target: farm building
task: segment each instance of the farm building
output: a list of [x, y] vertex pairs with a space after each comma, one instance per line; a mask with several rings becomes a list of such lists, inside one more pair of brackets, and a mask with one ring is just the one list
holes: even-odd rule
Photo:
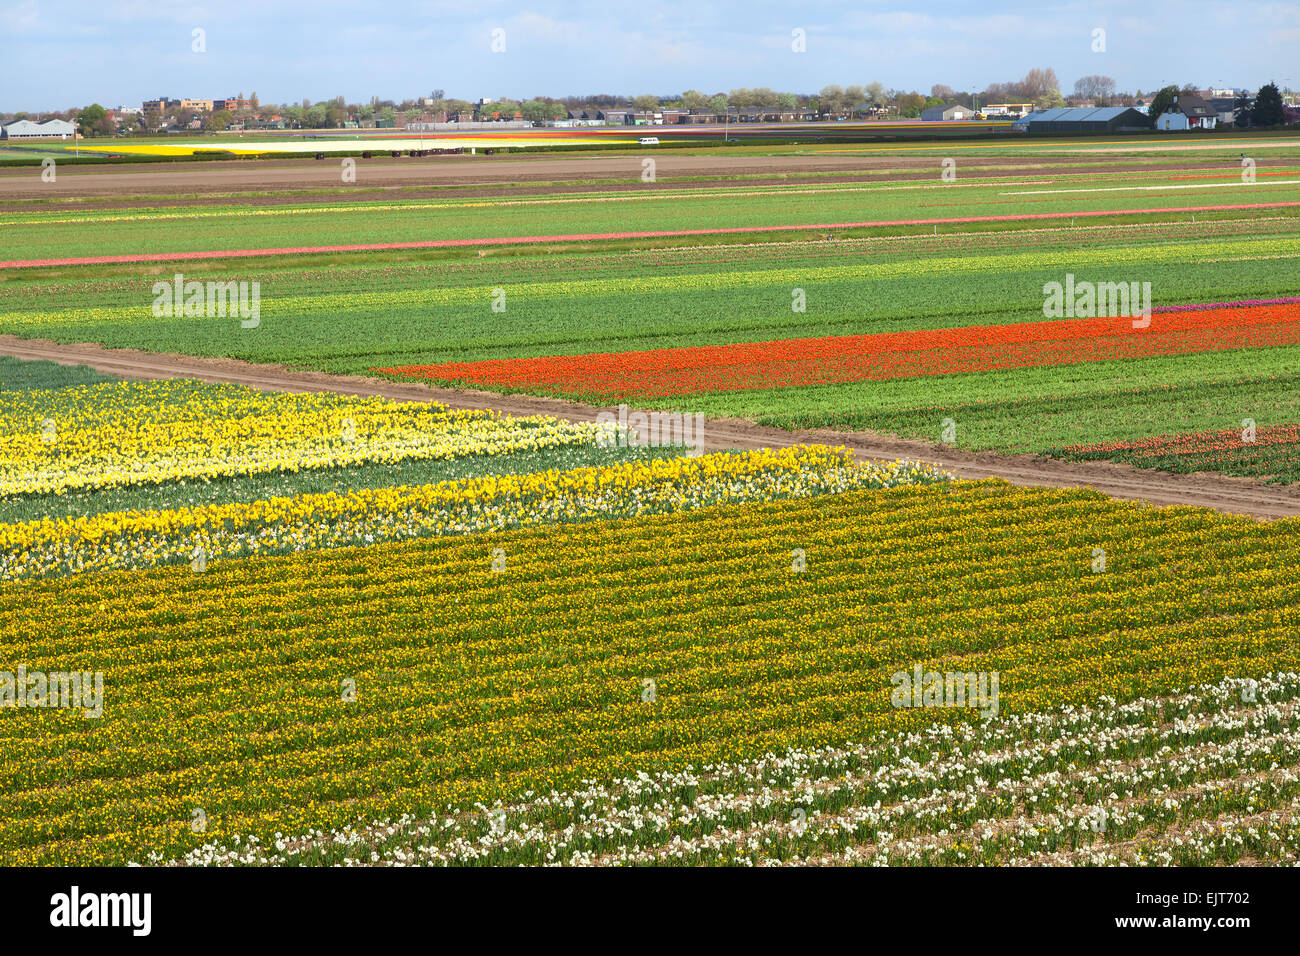
[[974, 118], [974, 111], [969, 108], [959, 105], [941, 105], [922, 110], [920, 118], [924, 121], [954, 121], [969, 120]]
[[1245, 126], [1249, 124], [1249, 114], [1254, 101], [1254, 97], [1246, 97], [1214, 97], [1208, 100], [1209, 104], [1218, 112], [1217, 125], [1230, 126], [1236, 125]]
[[18, 139], [56, 138], [63, 139], [74, 137], [76, 130], [74, 124], [63, 120], [51, 119], [39, 124], [29, 120], [19, 120], [4, 126], [0, 128], [0, 138], [9, 140]]
[[982, 107], [979, 112], [987, 118], [1004, 117], [1022, 117], [1034, 111], [1033, 103], [1000, 103], [998, 104], [988, 104]]
[[1074, 108], [1067, 107], [1032, 112], [1015, 123], [1013, 129], [1030, 132], [1097, 133], [1151, 129], [1150, 120], [1141, 112], [1130, 107]]
[[1189, 93], [1181, 93], [1174, 97], [1173, 105], [1154, 120], [1156, 129], [1163, 130], [1213, 129], [1217, 124], [1220, 113], [1213, 105], [1197, 95]]

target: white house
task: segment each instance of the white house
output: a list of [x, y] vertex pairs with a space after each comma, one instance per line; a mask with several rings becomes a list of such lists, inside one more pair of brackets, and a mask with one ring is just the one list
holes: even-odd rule
[[1199, 96], [1191, 93], [1181, 93], [1174, 97], [1173, 104], [1155, 120], [1155, 129], [1163, 131], [1172, 131], [1196, 129], [1214, 129], [1219, 119], [1219, 110]]
[[0, 138], [9, 140], [22, 139], [54, 138], [65, 139], [73, 137], [77, 128], [66, 120], [52, 119], [39, 124], [29, 120], [19, 120], [6, 125], [0, 128]]

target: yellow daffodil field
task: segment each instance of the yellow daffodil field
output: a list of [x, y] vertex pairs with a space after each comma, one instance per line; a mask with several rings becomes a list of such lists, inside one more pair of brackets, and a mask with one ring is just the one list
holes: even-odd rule
[[[618, 425], [567, 422], [544, 416], [510, 417], [489, 411], [453, 411], [439, 404], [320, 394], [261, 392], [240, 386], [168, 380], [147, 383], [116, 381], [0, 391], [0, 519], [0, 566], [0, 580], [171, 563], [202, 565], [232, 558], [549, 523], [678, 511], [720, 503], [767, 500], [947, 478], [939, 470], [909, 463], [857, 463], [848, 453], [820, 447], [729, 454], [645, 456], [617, 441]], [[450, 477], [411, 483], [394, 480], [397, 465], [417, 463], [413, 477]], [[62, 517], [51, 513], [50, 503], [76, 498]], [[330, 478], [334, 484], [298, 483], [301, 475]], [[197, 501], [186, 490], [192, 482], [207, 489]], [[515, 473], [494, 467], [512, 461]]]
[[[0, 709], [0, 731], [9, 769], [0, 808], [0, 854], [6, 863], [273, 862], [991, 862], [1230, 860], [1246, 852], [1295, 859], [1296, 735], [1300, 562], [1293, 522], [1264, 524], [1191, 508], [1154, 509], [1079, 490], [1022, 489], [992, 480], [894, 484], [586, 522], [541, 525], [208, 563], [86, 573], [0, 585], [5, 652], [32, 672], [103, 672], [101, 713], [16, 705]], [[1000, 675], [998, 693], [973, 707], [923, 708], [898, 683], [914, 670]]]
[[813, 150], [807, 163], [742, 147], [586, 157], [336, 156], [305, 161], [184, 157], [116, 173], [102, 160], [0, 182], [0, 447], [0, 865], [147, 867], [632, 866], [1187, 867], [1300, 864], [1300, 518], [1295, 427], [1300, 187], [1293, 146], [1243, 182], [1241, 148], [1149, 157], [958, 152], [959, 178], [939, 179], [947, 143], [918, 142], [874, 157]]
[[967, 482], [920, 461], [871, 461], [823, 444], [740, 451], [642, 447], [618, 426], [326, 393], [286, 393], [187, 380], [123, 381], [83, 370], [0, 362], [0, 737], [8, 770], [0, 801], [0, 862], [16, 865], [904, 864], [1131, 865], [1298, 859], [1300, 556], [1295, 518], [1265, 523], [1196, 508], [1153, 508], [1078, 489], [1019, 488], [997, 479]]
[[408, 403], [324, 394], [267, 393], [240, 386], [165, 379], [157, 382], [108, 382], [72, 387], [0, 392], [0, 496], [64, 493], [71, 490], [116, 488], [197, 479], [202, 481], [272, 472], [294, 472], [367, 463], [443, 459], [472, 455], [493, 455], [594, 443], [599, 428], [540, 417], [508, 419], [489, 411], [453, 411], [436, 403]]
[[141, 566], [189, 560], [196, 551], [208, 560], [518, 526], [532, 524], [689, 509], [717, 503], [811, 495], [860, 487], [884, 487], [913, 480], [936, 481], [944, 478], [937, 470], [901, 462], [856, 464], [850, 457], [825, 448], [653, 460], [518, 476], [473, 478], [425, 485], [324, 493], [156, 512], [108, 512], [89, 517], [42, 520], [0, 525], [0, 579], [14, 579], [64, 571]]

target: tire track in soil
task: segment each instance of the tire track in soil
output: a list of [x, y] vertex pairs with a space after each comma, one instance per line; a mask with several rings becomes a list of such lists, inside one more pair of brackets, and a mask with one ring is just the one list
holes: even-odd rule
[[[780, 448], [806, 443], [843, 445], [868, 458], [907, 458], [933, 463], [964, 479], [999, 477], [1020, 486], [1090, 487], [1113, 497], [1161, 506], [1188, 505], [1264, 519], [1300, 517], [1300, 488], [1271, 486], [1248, 479], [1200, 473], [1182, 475], [1107, 462], [1068, 462], [1032, 455], [969, 451], [867, 431], [844, 432], [821, 429], [788, 431], [739, 419], [708, 419], [705, 425], [705, 450]], [[152, 353], [131, 349], [107, 349], [95, 344], [65, 344], [0, 335], [0, 354], [23, 359], [42, 359], [66, 365], [84, 364], [108, 374], [143, 380], [183, 377], [209, 382], [241, 384], [263, 390], [371, 395], [402, 401], [437, 401], [457, 409], [489, 409], [512, 415], [545, 414], [573, 421], [592, 421], [603, 408], [550, 397], [453, 389], [367, 377], [291, 370], [282, 366], [250, 363], [241, 360]]]

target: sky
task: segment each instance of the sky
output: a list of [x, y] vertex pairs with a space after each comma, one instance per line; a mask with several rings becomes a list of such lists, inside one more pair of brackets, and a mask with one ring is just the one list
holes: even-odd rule
[[209, 5], [171, 0], [0, 0], [0, 112], [65, 109], [97, 102], [105, 106], [134, 105], [155, 97], [214, 98], [256, 92], [262, 102], [416, 98], [441, 88], [451, 98], [559, 96], [601, 93], [675, 95], [688, 88], [713, 93], [746, 86], [809, 94], [832, 82], [845, 85], [878, 81], [891, 88], [928, 92], [937, 82], [961, 91], [1018, 79], [1033, 67], [1053, 67], [1066, 94], [1083, 74], [1110, 75], [1121, 90], [1149, 92], [1167, 84], [1255, 89], [1269, 81], [1300, 88], [1300, 2], [1177, 0], [1057, 3], [1009, 2], [797, 2], [793, 0], [538, 2], [410, 0], [227, 0]]

